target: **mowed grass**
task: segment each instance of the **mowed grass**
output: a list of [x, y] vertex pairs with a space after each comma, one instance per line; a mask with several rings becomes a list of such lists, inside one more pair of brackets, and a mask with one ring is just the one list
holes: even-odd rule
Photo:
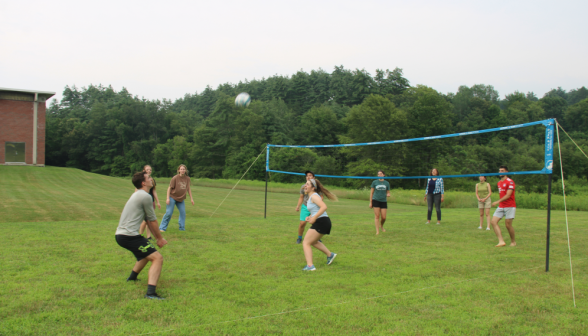
[[[165, 236], [170, 244], [162, 249], [164, 268], [157, 290], [169, 300], [156, 302], [143, 299], [147, 283], [147, 274], [141, 274], [139, 284], [124, 282], [134, 263], [131, 253], [119, 247], [114, 240], [118, 217], [133, 189], [128, 180], [111, 178], [64, 168], [0, 167], [0, 191], [7, 202], [2, 206], [2, 231], [5, 235], [0, 274], [0, 335], [117, 335], [270, 334], [315, 335], [402, 334], [420, 335], [443, 334], [484, 335], [523, 334], [585, 334], [587, 318], [587, 214], [582, 211], [569, 213], [577, 308], [573, 307], [565, 222], [562, 210], [552, 212], [551, 269], [545, 273], [545, 211], [519, 209], [515, 221], [518, 246], [514, 248], [493, 248], [497, 241], [493, 232], [478, 229], [478, 209], [443, 209], [442, 225], [425, 225], [426, 207], [390, 204], [386, 233], [375, 237], [372, 212], [364, 201], [343, 199], [339, 202], [327, 202], [333, 225], [332, 234], [324, 239], [325, 244], [339, 255], [331, 266], [325, 266], [325, 256], [315, 250], [316, 272], [303, 273], [304, 259], [301, 245], [294, 244], [298, 220], [294, 209], [298, 197], [284, 193], [269, 193], [268, 218], [263, 220], [263, 191], [235, 190], [213, 218], [209, 216], [229, 192], [225, 189], [195, 187], [194, 192], [196, 206], [187, 205], [187, 231], [180, 233], [177, 228], [177, 211]], [[48, 203], [31, 210], [44, 197]]]

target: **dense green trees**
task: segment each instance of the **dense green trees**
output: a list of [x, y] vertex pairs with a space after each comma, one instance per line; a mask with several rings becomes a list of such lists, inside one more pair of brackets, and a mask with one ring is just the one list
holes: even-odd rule
[[[53, 102], [47, 110], [47, 165], [72, 167], [114, 176], [127, 176], [149, 162], [158, 176], [172, 176], [180, 163], [186, 164], [194, 177], [223, 178], [239, 178], [261, 153], [261, 157], [251, 169], [247, 178], [264, 179], [265, 144], [329, 144], [380, 141], [447, 134], [522, 123], [556, 117], [582, 145], [588, 144], [588, 90], [584, 87], [566, 92], [561, 88], [554, 89], [539, 99], [532, 92], [507, 94], [503, 100], [491, 85], [460, 86], [457, 92], [445, 95], [423, 85], [410, 86], [401, 69], [377, 70], [374, 76], [364, 70], [349, 70], [341, 66], [328, 73], [323, 70], [299, 71], [290, 77], [277, 75], [269, 78], [222, 85], [215, 89], [208, 87], [200, 93], [188, 94], [175, 101], [151, 101], [132, 96], [126, 89], [116, 92], [110, 87], [90, 86], [86, 88], [66, 87], [61, 102]], [[305, 149], [273, 148], [271, 169], [301, 172], [311, 168], [318, 173], [337, 175], [375, 175], [378, 169], [384, 169], [388, 175], [426, 175], [434, 165], [445, 174], [461, 174], [495, 171], [500, 164], [508, 163], [512, 170], [529, 170], [542, 168], [544, 128], [511, 131], [478, 136], [381, 146]], [[582, 179], [588, 178], [588, 170], [568, 142], [561, 148], [572, 165], [565, 167], [567, 174]], [[545, 183], [538, 176], [516, 177], [527, 190], [543, 191]], [[254, 100], [248, 108], [235, 108], [234, 97], [240, 92], [249, 92]], [[331, 178], [327, 183], [363, 187], [367, 181]], [[469, 188], [472, 181], [452, 178], [447, 184], [449, 188]], [[420, 186], [418, 180], [393, 181], [396, 186], [411, 188]], [[297, 176], [273, 174], [272, 181], [299, 181]]]

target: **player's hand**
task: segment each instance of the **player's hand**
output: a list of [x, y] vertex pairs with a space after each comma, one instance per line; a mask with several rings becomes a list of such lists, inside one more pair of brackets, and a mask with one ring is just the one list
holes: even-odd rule
[[373, 207], [373, 205], [371, 201], [369, 204], [369, 208], [372, 209]]
[[166, 205], [169, 205], [170, 203], [169, 197], [167, 200], [166, 198]]
[[195, 200], [191, 199], [191, 204], [194, 205], [194, 201]]
[[167, 241], [162, 237], [159, 239], [157, 239], [156, 244], [161, 248], [166, 245], [167, 245]]
[[159, 202], [157, 202], [157, 205], [160, 210], [161, 208], [161, 206]]
[[311, 224], [314, 224], [316, 220], [317, 219], [313, 216], [308, 216], [306, 219], [307, 222]]
[[441, 198], [441, 202], [444, 202], [444, 197], [442, 196]]
[[297, 206], [295, 209], [296, 212], [299, 212], [300, 211], [300, 207]]
[[495, 202], [493, 202], [492, 205], [495, 206], [500, 202], [497, 201]]

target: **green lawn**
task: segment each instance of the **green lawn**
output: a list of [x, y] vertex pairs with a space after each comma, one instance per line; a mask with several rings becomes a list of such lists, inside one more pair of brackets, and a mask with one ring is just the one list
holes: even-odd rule
[[[5, 236], [0, 272], [0, 335], [111, 335], [276, 334], [313, 335], [404, 334], [428, 335], [435, 334], [492, 335], [515, 334], [585, 334], [588, 318], [586, 306], [587, 280], [587, 212], [569, 213], [577, 308], [573, 307], [564, 213], [556, 210], [552, 215], [551, 270], [545, 274], [545, 211], [519, 209], [515, 221], [518, 246], [514, 248], [493, 248], [497, 241], [493, 232], [478, 230], [478, 209], [443, 209], [443, 225], [425, 225], [426, 207], [390, 204], [386, 234], [375, 236], [372, 213], [365, 201], [346, 199], [327, 203], [333, 224], [332, 234], [324, 239], [325, 244], [339, 255], [332, 265], [326, 266], [324, 256], [315, 252], [316, 272], [303, 273], [304, 259], [301, 246], [295, 244], [297, 222], [295, 194], [269, 193], [268, 218], [263, 220], [263, 191], [235, 190], [212, 219], [210, 215], [228, 193], [227, 189], [196, 187], [194, 191], [196, 206], [187, 205], [187, 232], [177, 231], [177, 211], [165, 236], [169, 243], [162, 251], [165, 267], [157, 290], [169, 300], [156, 302], [143, 299], [147, 277], [142, 273], [138, 284], [125, 283], [134, 261], [131, 253], [119, 247], [113, 239], [119, 215], [133, 189], [129, 180], [106, 177], [72, 169], [0, 166], [0, 192], [3, 198], [0, 226]], [[164, 209], [156, 211], [160, 220]]]

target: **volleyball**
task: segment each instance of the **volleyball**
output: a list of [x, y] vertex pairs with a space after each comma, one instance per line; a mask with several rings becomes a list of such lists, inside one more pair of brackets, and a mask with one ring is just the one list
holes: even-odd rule
[[243, 92], [238, 95], [235, 100], [235, 105], [238, 107], [246, 107], [250, 105], [251, 99], [250, 95], [247, 93]]

